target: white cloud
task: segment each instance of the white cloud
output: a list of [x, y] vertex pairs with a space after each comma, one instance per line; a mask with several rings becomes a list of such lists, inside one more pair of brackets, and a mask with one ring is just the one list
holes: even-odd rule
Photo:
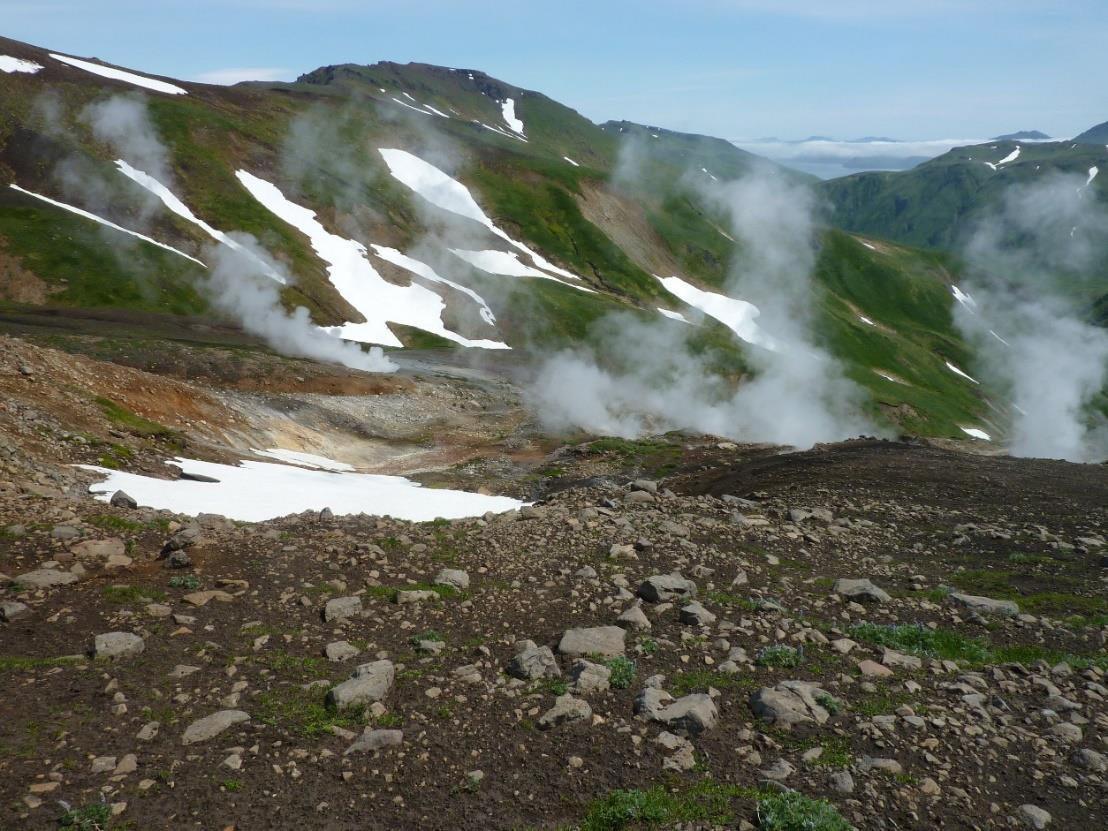
[[229, 85], [243, 81], [268, 81], [291, 80], [296, 73], [286, 68], [266, 67], [231, 67], [211, 70], [197, 74], [194, 79], [198, 82], [219, 85]]

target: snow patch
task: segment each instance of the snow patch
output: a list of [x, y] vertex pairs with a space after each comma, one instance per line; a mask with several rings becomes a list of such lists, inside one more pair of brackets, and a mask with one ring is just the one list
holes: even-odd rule
[[907, 384], [904, 380], [886, 372], [878, 369], [873, 369], [873, 372], [882, 378], [891, 382], [901, 384]]
[[665, 317], [688, 324], [690, 321], [681, 313], [660, 307], [657, 307], [657, 311], [661, 313]]
[[878, 251], [877, 247], [868, 242], [864, 241], [862, 241], [863, 246], [864, 246], [869, 249], [874, 251]]
[[873, 320], [863, 315], [858, 315], [859, 319], [864, 323], [870, 326], [876, 327], [877, 325]]
[[1099, 172], [1099, 168], [1096, 166], [1091, 166], [1088, 171], [1088, 177], [1084, 187], [1088, 187], [1095, 179]]
[[1021, 149], [1018, 144], [1013, 151], [996, 163], [998, 167], [1016, 160], [1020, 156]]
[[971, 376], [947, 360], [945, 364], [950, 371], [966, 379], [975, 384], [979, 384], [979, 382]]
[[[430, 267], [424, 263], [406, 255], [395, 249], [373, 244], [374, 253], [382, 259], [428, 280], [446, 285], [472, 298], [480, 307], [480, 314], [483, 320], [490, 325], [495, 325], [496, 319], [491, 309], [483, 298], [472, 289], [440, 276]], [[505, 345], [503, 348], [510, 348]]]
[[125, 228], [87, 211], [72, 205], [55, 200], [45, 196], [25, 189], [13, 183], [9, 186], [15, 190], [72, 213], [141, 240], [178, 255], [206, 268], [203, 262], [173, 247], [131, 230]]
[[433, 165], [404, 150], [381, 148], [379, 152], [387, 165], [392, 176], [435, 206], [478, 222], [491, 232], [531, 258], [538, 268], [565, 278], [559, 281], [580, 291], [596, 293], [591, 289], [572, 281], [583, 282], [580, 277], [555, 265], [522, 243], [515, 240], [493, 223], [473, 198], [468, 188]]
[[187, 95], [187, 90], [173, 84], [139, 75], [134, 73], [50, 52], [50, 57], [66, 64], [105, 78], [126, 82], [153, 91], [174, 95]]
[[986, 432], [978, 428], [972, 428], [960, 427], [961, 430], [968, 435], [974, 438], [986, 441], [992, 441], [991, 436]]
[[563, 159], [572, 165], [576, 167], [577, 167], [581, 166], [575, 161], [567, 156], [563, 156]]
[[116, 490], [125, 490], [142, 505], [189, 515], [211, 513], [246, 522], [257, 522], [307, 510], [318, 511], [329, 507], [336, 515], [367, 513], [412, 521], [479, 516], [489, 511], [506, 512], [524, 504], [511, 498], [425, 487], [404, 477], [341, 472], [246, 460], [235, 466], [179, 458], [171, 463], [184, 471], [217, 479], [215, 483], [186, 480], [167, 480], [87, 465], [79, 466], [102, 475], [104, 480], [88, 489], [105, 503]]
[[119, 159], [115, 163], [120, 172], [160, 199], [168, 210], [200, 228], [215, 240], [240, 253], [257, 263], [264, 274], [279, 283], [286, 284], [286, 279], [253, 253], [220, 230], [216, 229], [197, 217], [192, 212], [169, 188], [152, 176], [129, 165], [126, 161]]
[[449, 249], [453, 254], [476, 268], [491, 274], [516, 277], [533, 277], [547, 279], [557, 282], [562, 282], [555, 277], [519, 261], [517, 253], [494, 249], [486, 250]]
[[760, 313], [757, 307], [748, 302], [717, 293], [702, 290], [678, 277], [661, 278], [656, 276], [665, 289], [686, 303], [718, 321], [732, 330], [737, 337], [746, 342], [771, 350], [776, 351], [773, 341], [755, 322]]
[[439, 295], [422, 285], [397, 286], [383, 279], [370, 264], [365, 247], [360, 243], [328, 232], [317, 219], [314, 211], [289, 201], [276, 186], [240, 169], [235, 175], [253, 197], [271, 212], [306, 235], [318, 256], [326, 263], [330, 282], [346, 301], [366, 319], [362, 324], [349, 322], [328, 330], [349, 340], [391, 346], [403, 345], [386, 325], [390, 322], [416, 327], [468, 347], [503, 349], [505, 345], [495, 341], [467, 339], [445, 327], [440, 317], [446, 305]]
[[432, 114], [418, 107], [412, 105], [400, 100], [393, 96], [391, 100], [400, 105], [423, 115], [430, 115]]
[[977, 304], [969, 294], [964, 292], [956, 285], [951, 286], [952, 293], [956, 300], [966, 308], [972, 312], [976, 312]]
[[512, 131], [521, 136], [525, 136], [523, 121], [516, 116], [515, 109], [515, 102], [513, 98], [506, 98], [502, 104], [502, 111], [503, 117], [506, 123]]
[[7, 73], [36, 73], [45, 67], [41, 65], [31, 61], [19, 59], [5, 55], [0, 55], [0, 71]]

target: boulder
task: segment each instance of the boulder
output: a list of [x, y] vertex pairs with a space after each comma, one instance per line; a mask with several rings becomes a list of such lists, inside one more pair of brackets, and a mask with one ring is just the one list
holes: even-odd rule
[[79, 579], [77, 575], [70, 572], [45, 568], [35, 570], [15, 577], [15, 582], [24, 586], [40, 589], [75, 583]]
[[868, 579], [864, 578], [858, 579], [840, 578], [834, 583], [833, 592], [846, 598], [857, 601], [869, 601], [877, 603], [885, 603], [891, 599], [889, 594], [875, 585]]
[[349, 679], [333, 687], [326, 695], [326, 705], [338, 710], [370, 704], [384, 698], [390, 690], [395, 677], [395, 667], [390, 660], [379, 660], [374, 662], [360, 665], [354, 670]]
[[656, 712], [652, 719], [665, 725], [672, 730], [682, 730], [691, 735], [697, 735], [714, 727], [718, 719], [718, 708], [709, 694], [697, 693], [681, 697]]
[[573, 691], [579, 694], [591, 692], [597, 692], [609, 689], [610, 683], [611, 671], [609, 667], [578, 658], [573, 664], [570, 669]]
[[1019, 614], [1019, 605], [1013, 601], [1007, 600], [998, 600], [986, 597], [953, 592], [950, 596], [951, 601], [966, 608], [970, 611], [985, 615], [997, 615], [1013, 617]]
[[236, 724], [251, 720], [246, 712], [239, 710], [223, 710], [193, 722], [187, 727], [182, 736], [183, 745], [189, 745], [210, 740]]
[[373, 752], [386, 747], [397, 746], [403, 744], [403, 731], [395, 729], [376, 729], [367, 727], [359, 738], [343, 752], [345, 754]]
[[566, 630], [558, 646], [558, 652], [571, 657], [595, 655], [608, 658], [624, 655], [626, 631], [618, 626], [602, 626]]
[[817, 699], [831, 696], [814, 684], [797, 680], [789, 680], [778, 683], [775, 687], [762, 687], [751, 695], [749, 703], [754, 714], [767, 722], [789, 728], [796, 724], [812, 722], [823, 724], [829, 719], [829, 713], [819, 703]]
[[323, 611], [323, 618], [326, 623], [338, 622], [351, 617], [360, 616], [363, 609], [361, 596], [347, 596], [330, 599], [325, 605]]
[[570, 722], [591, 718], [592, 712], [590, 707], [586, 701], [575, 698], [569, 694], [556, 697], [554, 706], [541, 716], [538, 722], [538, 727], [543, 730], [552, 728]]
[[688, 625], [703, 626], [712, 625], [717, 619], [715, 614], [711, 612], [698, 601], [692, 601], [682, 607], [679, 613], [680, 622]]
[[658, 602], [679, 599], [693, 599], [697, 593], [697, 588], [694, 582], [685, 578], [679, 574], [655, 575], [648, 578], [638, 587], [638, 595], [649, 602]]
[[121, 490], [117, 490], [110, 499], [109, 504], [114, 507], [130, 509], [136, 509], [138, 505], [137, 501], [127, 493]]
[[561, 676], [561, 672], [554, 655], [550, 648], [545, 646], [539, 647], [531, 639], [517, 643], [517, 653], [510, 661], [506, 670], [509, 675], [519, 679], [529, 681], [547, 677], [556, 678]]
[[90, 653], [95, 658], [109, 659], [133, 657], [142, 653], [145, 647], [144, 640], [138, 635], [127, 632], [113, 632], [96, 635]]
[[434, 584], [448, 586], [461, 590], [467, 589], [470, 584], [470, 579], [467, 571], [456, 569], [442, 569], [434, 579]]

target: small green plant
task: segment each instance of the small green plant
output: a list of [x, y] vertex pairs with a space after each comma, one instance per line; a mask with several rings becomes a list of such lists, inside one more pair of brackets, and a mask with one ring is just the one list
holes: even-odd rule
[[762, 648], [756, 655], [755, 663], [760, 666], [767, 667], [790, 668], [798, 666], [803, 661], [803, 656], [798, 650], [786, 645], [778, 644]]
[[410, 642], [413, 646], [418, 646], [422, 642], [426, 641], [437, 642], [445, 642], [445, 638], [437, 631], [433, 630], [428, 631], [411, 637]]
[[194, 591], [200, 588], [201, 584], [199, 579], [194, 575], [177, 575], [170, 578], [168, 584], [172, 588]]
[[657, 642], [655, 639], [647, 637], [642, 640], [639, 644], [642, 654], [649, 656], [653, 655], [657, 652], [659, 647]]
[[605, 662], [611, 673], [609, 681], [611, 687], [618, 689], [625, 689], [631, 686], [636, 676], [637, 671], [637, 667], [635, 662], [623, 656], [620, 656]]
[[89, 524], [107, 531], [122, 532], [131, 532], [140, 530], [144, 527], [143, 524], [110, 514], [93, 515], [86, 520]]
[[558, 697], [566, 694], [568, 690], [568, 685], [563, 679], [552, 679], [546, 683], [545, 688], [548, 693]]
[[770, 793], [759, 798], [757, 805], [758, 826], [761, 831], [853, 831], [853, 827], [838, 811], [834, 806], [823, 800], [813, 799], [795, 791]]
[[123, 585], [111, 585], [103, 588], [102, 593], [106, 601], [116, 604], [123, 605], [145, 602], [151, 602], [164, 599], [164, 592], [149, 589], [137, 586]]
[[909, 624], [887, 625], [866, 622], [852, 625], [848, 631], [851, 637], [860, 641], [901, 651], [921, 657], [980, 663], [988, 660], [990, 653], [984, 644], [955, 631], [941, 628], [933, 629], [921, 624]]
[[832, 716], [839, 714], [842, 709], [842, 702], [838, 699], [828, 693], [820, 693], [814, 697], [817, 703]]
[[111, 807], [106, 803], [94, 803], [89, 805], [67, 810], [60, 819], [60, 827], [74, 829], [78, 831], [106, 831], [111, 817]]
[[374, 723], [380, 727], [389, 728], [394, 728], [398, 727], [403, 723], [403, 719], [398, 714], [392, 713], [385, 713], [375, 718]]
[[232, 779], [226, 779], [221, 782], [221, 786], [228, 792], [236, 792], [242, 789], [243, 784], [240, 780]]

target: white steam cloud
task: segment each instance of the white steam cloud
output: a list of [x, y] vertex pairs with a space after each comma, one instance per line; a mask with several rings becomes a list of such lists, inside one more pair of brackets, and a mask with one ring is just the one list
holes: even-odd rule
[[174, 180], [168, 154], [149, 116], [145, 98], [139, 95], [116, 95], [107, 99], [90, 104], [81, 112], [81, 118], [89, 127], [97, 140], [109, 146], [119, 156], [126, 159], [129, 163], [153, 176], [167, 186], [172, 188]]
[[981, 378], [1009, 394], [1012, 406], [1010, 453], [1019, 456], [1063, 459], [1076, 462], [1093, 462], [1108, 459], [1108, 432], [1103, 414], [1090, 407], [1108, 382], [1108, 331], [1086, 320], [1090, 278], [1105, 268], [1108, 249], [1108, 211], [1080, 175], [1058, 174], [1042, 181], [1010, 189], [994, 212], [978, 226], [964, 248], [972, 277], [964, 287], [976, 302], [972, 305], [958, 304], [955, 321], [979, 351]]
[[[863, 392], [843, 376], [841, 367], [817, 342], [812, 330], [812, 309], [816, 295], [811, 280], [816, 258], [816, 228], [812, 193], [765, 166], [736, 181], [714, 186], [703, 195], [729, 216], [732, 232], [739, 246], [727, 292], [759, 307], [758, 326], [769, 336], [772, 349], [748, 348], [745, 354], [757, 373], [734, 389], [710, 369], [708, 356], [695, 354], [688, 344], [691, 328], [663, 319], [649, 323], [627, 316], [606, 317], [597, 328], [599, 344], [595, 349], [559, 353], [541, 367], [528, 397], [550, 427], [573, 427], [628, 437], [674, 429], [685, 429], [747, 441], [768, 442], [802, 447], [876, 431], [863, 414]], [[624, 176], [636, 166], [632, 164], [619, 167]]]
[[312, 323], [308, 310], [302, 306], [289, 313], [282, 307], [276, 285], [266, 272], [266, 268], [282, 274], [280, 264], [273, 260], [251, 235], [236, 232], [229, 235], [239, 245], [239, 249], [217, 244], [209, 245], [204, 257], [210, 269], [204, 289], [215, 307], [238, 320], [245, 330], [261, 338], [274, 349], [286, 355], [334, 363], [369, 372], [393, 372], [397, 366], [386, 357], [380, 347], [373, 347], [366, 352], [357, 345], [329, 334]]

